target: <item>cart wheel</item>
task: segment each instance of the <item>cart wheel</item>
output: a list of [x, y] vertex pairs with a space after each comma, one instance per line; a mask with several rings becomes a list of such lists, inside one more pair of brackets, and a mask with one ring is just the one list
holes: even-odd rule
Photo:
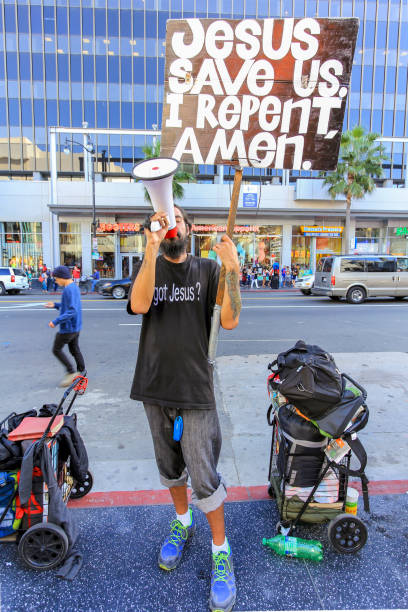
[[273, 499], [275, 499], [276, 498], [275, 491], [272, 485], [271, 484], [268, 488], [268, 495]]
[[345, 513], [342, 513], [330, 521], [328, 528], [328, 533], [329, 541], [336, 550], [341, 553], [355, 553], [362, 549], [366, 543], [367, 539], [367, 529], [364, 523], [357, 517], [353, 515]]
[[74, 481], [73, 486], [71, 490], [70, 497], [72, 499], [76, 499], [81, 498], [88, 494], [92, 488], [93, 484], [93, 477], [92, 472], [88, 471], [85, 478], [83, 482]]
[[66, 534], [62, 528], [52, 523], [40, 523], [29, 528], [21, 537], [18, 548], [21, 557], [23, 561], [30, 569], [41, 570], [47, 570], [52, 569], [61, 564], [65, 557], [68, 550], [68, 539]]

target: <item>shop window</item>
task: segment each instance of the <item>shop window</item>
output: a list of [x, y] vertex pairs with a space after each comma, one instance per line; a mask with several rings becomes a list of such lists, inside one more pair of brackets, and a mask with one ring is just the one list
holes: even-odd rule
[[113, 234], [97, 234], [97, 239], [99, 258], [98, 260], [93, 260], [93, 270], [98, 270], [101, 278], [113, 278], [115, 274], [115, 238]]
[[217, 241], [217, 237], [216, 233], [213, 233], [205, 235], [196, 234], [194, 242], [194, 254], [199, 257], [212, 259], [216, 260], [217, 257], [213, 248]]
[[77, 265], [82, 268], [82, 252], [81, 229], [81, 225], [78, 223], [68, 223], [60, 222], [59, 226], [60, 236], [60, 260], [61, 264], [70, 267]]
[[8, 222], [0, 222], [0, 236], [1, 258], [0, 256], [1, 265], [6, 266], [18, 267], [26, 272], [35, 273], [43, 262], [43, 248], [41, 223], [33, 222], [16, 222], [12, 223]]

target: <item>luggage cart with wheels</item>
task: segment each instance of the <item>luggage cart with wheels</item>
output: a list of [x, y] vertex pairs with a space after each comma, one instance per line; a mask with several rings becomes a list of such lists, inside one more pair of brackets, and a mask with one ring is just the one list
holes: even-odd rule
[[[20, 469], [10, 471], [16, 483], [15, 490], [5, 507], [0, 509], [0, 532], [10, 532], [5, 536], [0, 538], [0, 542], [8, 542], [13, 541], [17, 543], [19, 555], [26, 566], [31, 569], [43, 571], [58, 567], [64, 560], [69, 548], [68, 538], [64, 530], [60, 526], [48, 521], [48, 488], [43, 478], [40, 468], [35, 466], [33, 470], [31, 496], [29, 501], [23, 508], [20, 504], [18, 492], [18, 485], [20, 478]], [[87, 471], [85, 479], [81, 482], [77, 482], [70, 473], [70, 456], [63, 462], [59, 457], [58, 432], [52, 437], [47, 437], [58, 414], [68, 416], [76, 398], [84, 393], [88, 382], [85, 371], [84, 375], [77, 377], [64, 393], [62, 398], [38, 444], [47, 444], [51, 453], [53, 470], [65, 504], [71, 498], [81, 498], [91, 490], [93, 482], [92, 473]], [[0, 423], [0, 430], [5, 429], [10, 418], [14, 417], [17, 413], [12, 413]], [[63, 405], [71, 394], [70, 400], [67, 408], [64, 413]], [[76, 414], [72, 414], [74, 421], [76, 425]], [[24, 457], [20, 456], [20, 464]]]
[[[364, 471], [366, 466], [367, 456], [361, 443], [357, 438], [357, 431], [363, 428], [367, 422], [369, 413], [365, 401], [367, 396], [365, 389], [346, 374], [342, 374], [343, 382], [349, 381], [362, 393], [364, 403], [357, 417], [335, 441], [328, 439], [318, 452], [325, 454], [316, 473], [310, 475], [314, 485], [298, 492], [289, 484], [293, 478], [293, 457], [302, 462], [302, 452], [290, 453], [293, 446], [281, 423], [280, 412], [289, 406], [287, 400], [269, 384], [274, 376], [268, 376], [268, 391], [271, 401], [267, 414], [267, 420], [272, 429], [272, 435], [268, 479], [269, 483], [268, 494], [275, 499], [279, 510], [280, 519], [276, 526], [277, 532], [286, 535], [291, 535], [300, 523], [316, 524], [328, 522], [328, 539], [337, 552], [346, 554], [355, 553], [363, 548], [367, 540], [367, 528], [361, 519], [354, 515], [345, 512], [346, 496], [350, 476], [360, 478], [365, 511], [369, 513], [368, 480]], [[329, 475], [336, 484], [336, 498], [325, 501], [320, 493], [320, 501], [315, 500], [323, 483], [327, 481]], [[341, 459], [331, 460], [325, 450], [332, 443], [340, 447], [345, 443], [347, 451]], [[360, 464], [357, 468], [351, 469], [352, 454], [356, 456]], [[305, 448], [303, 460], [310, 456]]]

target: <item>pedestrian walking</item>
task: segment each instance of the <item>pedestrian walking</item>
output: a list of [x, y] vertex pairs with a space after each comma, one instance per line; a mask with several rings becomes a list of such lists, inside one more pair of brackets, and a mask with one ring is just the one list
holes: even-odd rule
[[[79, 337], [82, 326], [82, 313], [79, 287], [73, 282], [69, 268], [65, 266], [57, 266], [53, 272], [53, 276], [58, 286], [63, 287], [61, 302], [46, 302], [45, 307], [59, 310], [59, 316], [48, 323], [49, 327], [54, 328], [58, 325], [60, 326], [60, 331], [56, 333], [52, 351], [55, 356], [63, 365], [66, 369], [66, 374], [60, 383], [59, 387], [67, 387], [72, 383], [76, 376], [85, 370], [85, 366], [83, 356], [79, 347]], [[75, 361], [75, 367], [62, 349], [67, 345], [69, 350]]]
[[254, 266], [251, 271], [251, 290], [255, 284], [255, 287], [258, 288], [258, 279], [257, 270]]
[[42, 289], [42, 293], [47, 293], [47, 275], [46, 271], [41, 271], [39, 276], [39, 280], [41, 284]]
[[[146, 246], [143, 262], [129, 293], [128, 314], [144, 314], [136, 368], [130, 395], [132, 399], [142, 401], [150, 426], [161, 483], [170, 489], [176, 515], [170, 526], [170, 533], [164, 540], [158, 556], [158, 567], [172, 571], [179, 565], [187, 543], [191, 540], [196, 528], [196, 521], [187, 499], [187, 480], [190, 476], [193, 492], [192, 503], [205, 514], [212, 532], [212, 570], [209, 605], [211, 610], [231, 611], [235, 601], [236, 591], [231, 549], [225, 533], [224, 518], [224, 501], [226, 497], [226, 484], [216, 469], [221, 447], [221, 435], [214, 395], [213, 370], [207, 359], [211, 316], [214, 308], [220, 268], [215, 260], [194, 257], [186, 252], [191, 224], [184, 210], [174, 206], [178, 237], [166, 239], [168, 220], [165, 212], [155, 213], [150, 220], [160, 222], [162, 228], [155, 233], [145, 228]], [[225, 293], [221, 309], [221, 327], [232, 330], [238, 323], [241, 306], [239, 284], [239, 262], [235, 245], [226, 235], [213, 247], [226, 269]], [[160, 247], [162, 254], [157, 256]]]
[[93, 292], [97, 283], [100, 279], [100, 273], [98, 269], [96, 267], [95, 269], [92, 276], [92, 282], [91, 291]]

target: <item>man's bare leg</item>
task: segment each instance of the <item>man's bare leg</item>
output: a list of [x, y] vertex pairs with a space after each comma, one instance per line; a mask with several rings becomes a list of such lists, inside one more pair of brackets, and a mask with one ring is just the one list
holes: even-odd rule
[[181, 515], [185, 514], [188, 510], [187, 484], [186, 485], [173, 487], [169, 488], [170, 493], [172, 498], [175, 509], [177, 514]]
[[212, 538], [213, 542], [216, 546], [220, 546], [224, 543], [225, 539], [225, 532], [224, 509], [224, 503], [215, 510], [207, 513], [206, 515], [212, 534]]

